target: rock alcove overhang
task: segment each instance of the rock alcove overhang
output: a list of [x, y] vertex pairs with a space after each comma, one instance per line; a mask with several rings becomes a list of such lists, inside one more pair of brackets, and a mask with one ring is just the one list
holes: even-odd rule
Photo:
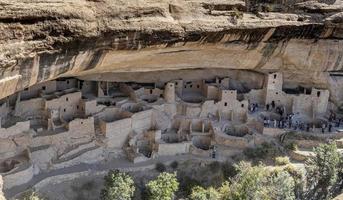
[[168, 81], [172, 78], [185, 78], [177, 74], [183, 70], [191, 70], [195, 72], [185, 73], [192, 79], [196, 79], [201, 74], [198, 69], [212, 70], [211, 77], [223, 75], [222, 70], [235, 71], [265, 73], [279, 71], [283, 72], [285, 79], [285, 83], [291, 86], [300, 85], [307, 87], [330, 88], [330, 72], [340, 73], [343, 65], [341, 59], [343, 54], [342, 41], [337, 38], [342, 29], [337, 28], [330, 28], [321, 24], [313, 25], [285, 26], [249, 29], [233, 29], [209, 32], [200, 32], [176, 33], [165, 31], [140, 32], [134, 31], [122, 31], [105, 33], [100, 36], [92, 38], [81, 37], [72, 39], [67, 42], [56, 42], [53, 46], [53, 51], [40, 52], [34, 56], [18, 59], [16, 65], [10, 68], [2, 68], [3, 77], [17, 75], [21, 76], [17, 84], [16, 89], [3, 96], [9, 95], [24, 88], [37, 83], [62, 77], [75, 77], [86, 80], [131, 81], [143, 82]]

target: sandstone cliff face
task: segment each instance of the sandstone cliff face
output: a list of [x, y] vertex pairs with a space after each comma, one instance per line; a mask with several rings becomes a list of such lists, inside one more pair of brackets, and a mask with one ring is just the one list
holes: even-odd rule
[[1, 174], [0, 176], [0, 200], [6, 200], [3, 193], [3, 180]]
[[[73, 0], [0, 0], [0, 65], [1, 75], [0, 84], [5, 89], [1, 91], [0, 97], [4, 97], [35, 83], [63, 76], [75, 76], [86, 79], [115, 79], [117, 73], [195, 69], [213, 69], [248, 70], [258, 72], [283, 71], [286, 83], [291, 84], [311, 85], [322, 88], [329, 88], [332, 92], [332, 100], [337, 102], [341, 95], [340, 73], [343, 67], [343, 31], [342, 27], [343, 17], [343, 4], [341, 0], [333, 1], [262, 1], [246, 0], [245, 2], [237, 0]], [[136, 80], [140, 76], [132, 73], [124, 81]], [[171, 79], [167, 76], [155, 75], [148, 80], [159, 79]]]

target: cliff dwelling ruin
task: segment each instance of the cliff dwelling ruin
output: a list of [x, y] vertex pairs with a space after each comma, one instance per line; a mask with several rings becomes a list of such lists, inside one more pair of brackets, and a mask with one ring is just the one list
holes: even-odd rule
[[[189, 174], [195, 175], [204, 164], [214, 162], [235, 164], [239, 161], [257, 162], [254, 158], [245, 159], [247, 150], [254, 156], [262, 146], [268, 144], [288, 157], [297, 169], [304, 168], [305, 160], [314, 156], [313, 148], [331, 142], [338, 146], [337, 153], [343, 154], [343, 0], [261, 1], [247, 0], [117, 0], [0, 0], [0, 200], [3, 192], [7, 199], [15, 199], [28, 189], [49, 191], [49, 187], [73, 188], [62, 184], [85, 178], [102, 177], [113, 168], [138, 174], [136, 178], [151, 172], [158, 163], [168, 165], [173, 161], [195, 162], [189, 164]], [[64, 190], [55, 190], [56, 199], [88, 199], [63, 196]], [[267, 159], [267, 166], [276, 164]]]
[[[325, 115], [330, 110], [329, 97], [329, 90], [312, 88], [294, 89], [288, 93], [283, 86], [283, 73], [267, 73], [262, 80], [263, 84], [259, 89], [247, 88], [242, 92], [235, 88], [239, 82], [228, 77], [217, 77], [205, 80], [174, 80], [167, 82], [139, 83], [135, 82], [118, 82], [82, 80], [75, 78], [63, 78], [44, 82], [22, 90], [1, 100], [0, 157], [1, 174], [4, 180], [4, 189], [10, 189], [28, 183], [36, 175], [50, 171], [86, 163], [90, 164], [120, 157], [125, 157], [135, 164], [163, 156], [174, 156], [186, 154], [223, 159], [232, 154], [226, 152], [231, 149], [242, 149], [256, 146], [266, 140], [265, 136], [278, 136], [290, 129], [321, 133], [322, 127], [316, 125], [316, 121], [325, 121]], [[324, 132], [334, 132], [333, 128], [328, 129]]]

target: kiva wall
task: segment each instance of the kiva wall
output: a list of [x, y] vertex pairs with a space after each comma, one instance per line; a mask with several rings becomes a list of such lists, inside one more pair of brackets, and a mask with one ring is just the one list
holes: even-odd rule
[[158, 146], [158, 155], [163, 156], [173, 155], [184, 154], [189, 153], [191, 144], [191, 142], [185, 142], [181, 143], [160, 143]]
[[9, 174], [3, 176], [4, 185], [4, 189], [9, 189], [15, 186], [18, 186], [24, 184], [28, 182], [33, 178], [34, 174], [33, 166], [31, 163], [27, 168], [18, 172], [13, 173]]

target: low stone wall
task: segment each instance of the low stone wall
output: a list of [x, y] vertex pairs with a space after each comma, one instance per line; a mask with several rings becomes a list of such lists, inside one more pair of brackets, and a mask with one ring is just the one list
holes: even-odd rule
[[99, 148], [94, 149], [86, 152], [74, 158], [64, 162], [53, 164], [54, 165], [50, 168], [53, 169], [57, 169], [64, 168], [72, 166], [83, 163], [85, 163], [89, 164], [99, 162], [103, 160], [104, 160], [105, 157], [103, 148], [99, 147]]
[[158, 149], [158, 155], [162, 156], [171, 155], [175, 155], [189, 153], [191, 144], [190, 142], [185, 142], [181, 143], [160, 143]]
[[28, 167], [27, 168], [20, 171], [4, 175], [3, 176], [4, 185], [4, 189], [9, 189], [15, 186], [18, 186], [24, 184], [28, 182], [33, 178], [34, 174], [34, 169], [32, 164], [30, 163]]
[[232, 147], [241, 148], [246, 148], [254, 145], [253, 142], [253, 140], [250, 141], [248, 138], [244, 137], [238, 137], [227, 135], [223, 133], [215, 133], [215, 140], [217, 144], [219, 144]]
[[212, 150], [205, 150], [198, 148], [197, 148], [193, 145], [191, 145], [190, 152], [192, 154], [197, 156], [206, 157], [210, 157], [212, 152]]

